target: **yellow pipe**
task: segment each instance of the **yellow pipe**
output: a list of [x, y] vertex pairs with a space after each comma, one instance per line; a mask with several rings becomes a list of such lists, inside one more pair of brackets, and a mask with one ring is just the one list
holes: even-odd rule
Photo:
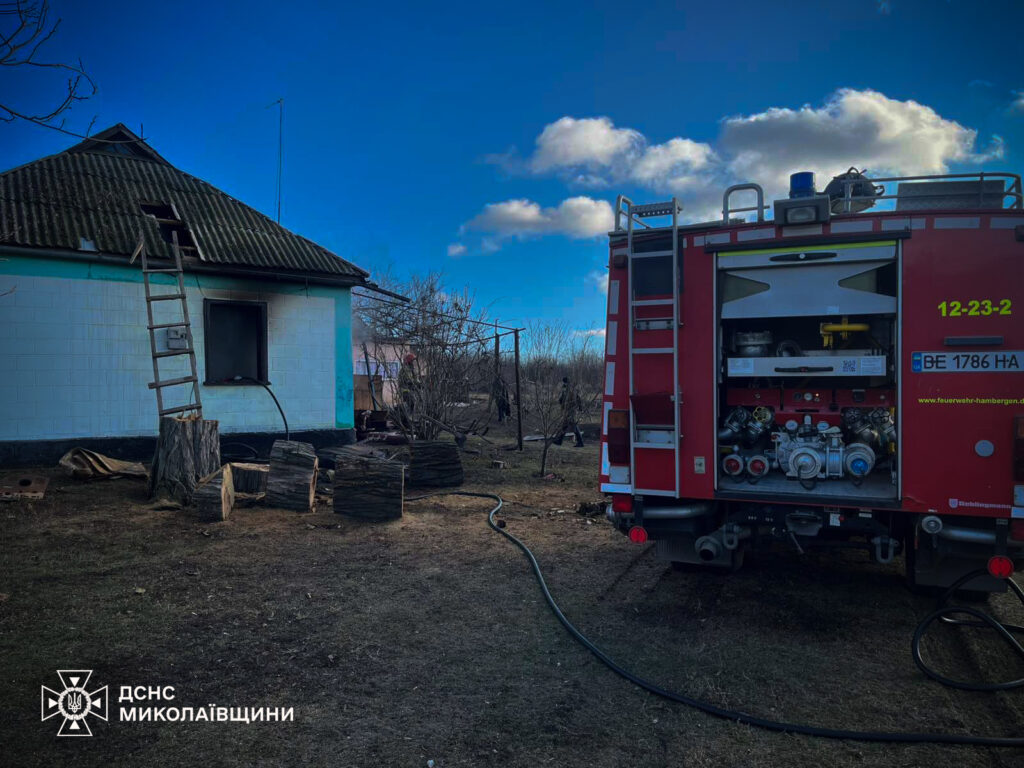
[[851, 332], [869, 332], [870, 326], [865, 323], [848, 323], [845, 316], [842, 323], [821, 323], [819, 329], [822, 338], [823, 346], [827, 349], [833, 348], [834, 340], [833, 334], [839, 333], [844, 340], [849, 338], [848, 334]]
[[863, 323], [823, 323], [820, 327], [821, 334], [829, 333], [852, 332], [865, 332], [870, 330], [869, 324]]

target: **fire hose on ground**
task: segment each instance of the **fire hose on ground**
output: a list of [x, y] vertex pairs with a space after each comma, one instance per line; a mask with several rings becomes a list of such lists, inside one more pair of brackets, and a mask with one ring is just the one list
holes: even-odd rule
[[[487, 499], [496, 502], [487, 517], [488, 526], [519, 548], [528, 560], [549, 608], [569, 634], [608, 668], [631, 683], [659, 697], [694, 708], [712, 716], [771, 731], [831, 739], [895, 743], [923, 743], [999, 747], [1024, 747], [1024, 737], [1006, 737], [945, 733], [851, 730], [790, 723], [768, 719], [723, 707], [680, 693], [666, 689], [629, 671], [593, 643], [569, 621], [551, 594], [536, 557], [524, 542], [505, 529], [504, 521], [495, 522], [495, 515], [502, 509], [503, 501], [497, 494], [454, 491], [427, 494], [406, 499], [412, 501], [441, 496], [458, 496]], [[980, 609], [947, 604], [954, 592], [972, 579], [988, 572], [983, 570], [967, 574], [950, 587], [940, 600], [938, 607], [921, 621], [914, 634], [912, 645], [913, 660], [926, 675], [947, 686], [972, 691], [996, 691], [1024, 687], [1024, 679], [989, 684], [958, 681], [942, 676], [924, 661], [920, 646], [922, 638], [935, 621], [974, 628], [987, 627], [995, 630], [1017, 655], [1024, 659], [1024, 648], [1014, 635], [1024, 633], [1024, 627], [1002, 623]], [[1007, 579], [1008, 585], [1024, 606], [1024, 591], [1013, 579]], [[956, 618], [966, 614], [970, 619]]]

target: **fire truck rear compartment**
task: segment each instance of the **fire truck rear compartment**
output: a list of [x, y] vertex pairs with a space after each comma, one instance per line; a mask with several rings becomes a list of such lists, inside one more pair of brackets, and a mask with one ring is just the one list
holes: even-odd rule
[[718, 384], [716, 485], [719, 498], [776, 498], [805, 503], [893, 504], [899, 497], [898, 385], [897, 374], [899, 271], [895, 241], [846, 245], [740, 251], [718, 254]]

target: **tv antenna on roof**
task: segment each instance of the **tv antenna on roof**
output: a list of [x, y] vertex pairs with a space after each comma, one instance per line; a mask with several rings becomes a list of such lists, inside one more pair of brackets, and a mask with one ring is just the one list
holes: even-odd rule
[[277, 223], [280, 224], [281, 216], [281, 200], [282, 178], [283, 138], [283, 105], [284, 99], [282, 97], [266, 106], [270, 108], [275, 105], [279, 105], [279, 131], [278, 154], [277, 186], [276, 190], [277, 206]]

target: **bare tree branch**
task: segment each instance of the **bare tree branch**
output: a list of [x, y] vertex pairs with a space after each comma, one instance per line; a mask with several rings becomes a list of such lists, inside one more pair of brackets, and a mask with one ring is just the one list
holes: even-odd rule
[[441, 274], [433, 273], [402, 284], [387, 275], [377, 281], [411, 298], [407, 304], [376, 301], [370, 296], [357, 297], [353, 312], [368, 332], [368, 355], [373, 361], [373, 369], [367, 375], [381, 375], [385, 409], [390, 419], [411, 439], [433, 439], [443, 432], [451, 432], [458, 439], [476, 431], [490, 419], [491, 408], [476, 408], [471, 394], [491, 391], [496, 365], [484, 363], [488, 350], [493, 344], [493, 326], [487, 325], [484, 313], [474, 307], [473, 297], [465, 290], [459, 293], [444, 291]]
[[524, 388], [524, 405], [530, 429], [541, 436], [543, 443], [540, 459], [540, 474], [545, 475], [550, 445], [560, 443], [565, 433], [593, 412], [600, 397], [601, 361], [599, 353], [593, 349], [593, 335], [575, 335], [565, 324], [545, 324], [535, 323], [529, 327], [525, 337], [525, 361], [523, 366]]
[[[0, 121], [9, 123], [19, 120], [82, 139], [87, 139], [95, 121], [95, 115], [84, 135], [66, 128], [63, 115], [70, 112], [75, 104], [89, 99], [97, 93], [97, 87], [80, 60], [76, 63], [41, 60], [37, 58], [42, 48], [53, 39], [60, 27], [61, 18], [51, 23], [48, 0], [10, 0], [0, 3], [0, 66], [45, 69], [63, 73], [67, 76], [62, 95], [49, 106], [35, 109], [19, 107], [5, 101], [0, 103]], [[96, 140], [105, 143], [133, 143], [145, 139], [125, 140]]]

